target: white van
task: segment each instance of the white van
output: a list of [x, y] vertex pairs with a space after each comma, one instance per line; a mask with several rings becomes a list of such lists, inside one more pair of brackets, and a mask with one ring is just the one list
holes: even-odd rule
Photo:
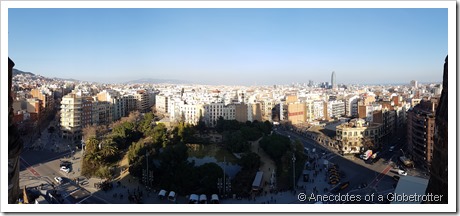
[[195, 194], [191, 194], [189, 200], [189, 204], [197, 204], [199, 199], [198, 195]]
[[166, 194], [167, 192], [164, 190], [160, 190], [160, 191], [158, 195], [159, 199], [163, 200], [164, 198], [165, 200]]
[[176, 193], [174, 191], [170, 191], [169, 195], [168, 196], [168, 200], [172, 202], [175, 202], [176, 200]]
[[219, 198], [217, 194], [212, 194], [211, 197], [211, 203], [214, 204], [219, 204]]
[[205, 194], [201, 194], [199, 198], [199, 203], [202, 204], [207, 204], [207, 196]]

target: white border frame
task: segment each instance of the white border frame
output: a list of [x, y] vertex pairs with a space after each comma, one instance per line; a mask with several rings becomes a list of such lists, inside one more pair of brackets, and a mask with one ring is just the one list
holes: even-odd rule
[[[65, 2], [59, 1], [1, 1], [1, 7], [1, 63], [1, 112], [1, 173], [1, 212], [8, 212], [374, 212], [455, 212], [457, 200], [456, 172], [457, 168], [456, 159], [457, 148], [456, 143], [456, 94], [456, 20], [456, 1], [450, 1], [351, 1], [239, 1], [167, 1], [135, 1], [131, 2], [111, 1], [84, 1], [80, 2], [74, 1]], [[8, 30], [8, 8], [448, 8], [448, 45], [449, 49], [448, 53], [450, 61], [449, 68], [449, 116], [451, 120], [449, 124], [449, 135], [448, 139], [449, 145], [449, 204], [443, 205], [419, 205], [415, 206], [406, 204], [396, 205], [371, 205], [367, 204], [333, 205], [310, 205], [306, 206], [301, 204], [293, 205], [282, 204], [270, 205], [253, 204], [213, 205], [193, 205], [179, 204], [181, 207], [161, 204], [129, 204], [130, 209], [123, 205], [101, 205], [95, 204], [87, 205], [83, 208], [78, 205], [23, 205], [7, 204], [7, 167], [6, 163], [8, 138], [7, 131], [7, 92], [4, 86], [7, 86]], [[441, 78], [444, 57], [439, 60], [439, 75]]]

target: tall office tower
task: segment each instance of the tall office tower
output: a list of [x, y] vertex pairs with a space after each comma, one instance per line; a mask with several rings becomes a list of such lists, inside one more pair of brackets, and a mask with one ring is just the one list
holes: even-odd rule
[[412, 80], [410, 83], [411, 86], [415, 88], [418, 88], [418, 82], [416, 80]]
[[331, 77], [331, 85], [332, 89], [336, 89], [337, 88], [336, 79], [335, 71], [333, 71]]
[[[448, 202], [448, 142], [448, 87], [447, 89], [448, 81], [448, 58], [446, 57], [444, 66], [443, 77], [443, 87], [441, 96], [439, 104], [436, 111], [435, 130], [434, 135], [433, 156], [430, 169], [430, 179], [428, 184], [426, 193], [431, 193], [439, 195], [444, 195], [440, 202], [430, 202], [433, 203], [438, 203], [447, 204]], [[457, 143], [450, 143], [455, 145]]]

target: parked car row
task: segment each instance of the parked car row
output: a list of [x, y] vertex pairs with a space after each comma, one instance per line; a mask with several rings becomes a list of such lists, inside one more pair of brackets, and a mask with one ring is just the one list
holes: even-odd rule
[[[207, 204], [208, 202], [207, 196], [204, 194], [202, 194], [199, 196], [195, 194], [191, 194], [189, 200], [189, 204]], [[210, 203], [213, 204], [219, 204], [219, 199], [217, 194], [212, 194]]]
[[[208, 199], [206, 195], [205, 194], [201, 194], [199, 197], [197, 194], [191, 194], [189, 197], [189, 204], [206, 204], [208, 203]], [[159, 199], [163, 200], [166, 199], [172, 202], [176, 202], [176, 199], [177, 195], [174, 191], [170, 191], [169, 193], [165, 190], [161, 189], [158, 195]], [[211, 197], [210, 203], [215, 204], [219, 204], [219, 198], [217, 194], [212, 194]]]
[[341, 177], [338, 171], [338, 169], [337, 165], [334, 165], [328, 169], [329, 184], [335, 185], [336, 184], [339, 182], [340, 182], [340, 177]]

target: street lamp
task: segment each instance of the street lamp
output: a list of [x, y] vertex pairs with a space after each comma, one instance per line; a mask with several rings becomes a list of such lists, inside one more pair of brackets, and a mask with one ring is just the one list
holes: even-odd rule
[[[225, 174], [226, 163], [226, 159], [224, 155], [224, 167], [223, 172], [224, 170], [223, 175], [223, 184], [225, 187], [226, 183]], [[226, 195], [226, 191], [224, 187], [224, 195]]]
[[82, 153], [84, 153], [85, 147], [85, 143], [83, 139], [81, 141], [81, 147]]
[[217, 186], [219, 190], [219, 194], [222, 194], [223, 183], [222, 182], [222, 178], [218, 178]]
[[231, 189], [231, 184], [230, 177], [229, 177], [226, 182], [225, 187], [225, 189], [226, 193], [230, 193]]
[[293, 189], [295, 190], [296, 183], [295, 176], [295, 164], [296, 158], [294, 152], [293, 154], [292, 160], [293, 164]]
[[68, 147], [70, 151], [69, 157], [72, 157], [72, 150], [69, 144]]
[[145, 176], [145, 178], [147, 185], [151, 185], [148, 183], [150, 183], [149, 172], [149, 163], [148, 159], [149, 153], [147, 150], [146, 155], [146, 167], [147, 169], [145, 173], [146, 173]]

